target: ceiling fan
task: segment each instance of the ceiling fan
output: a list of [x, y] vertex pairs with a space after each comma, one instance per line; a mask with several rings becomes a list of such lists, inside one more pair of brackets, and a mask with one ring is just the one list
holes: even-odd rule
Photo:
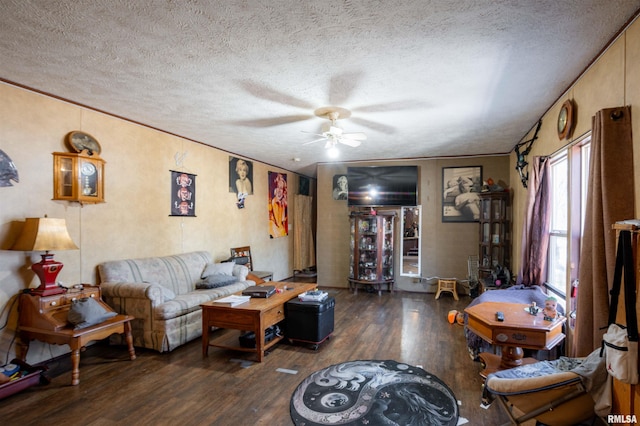
[[330, 106], [316, 109], [314, 113], [317, 117], [325, 118], [330, 120], [330, 126], [322, 126], [327, 129], [320, 134], [316, 133], [311, 133], [315, 135], [320, 136], [320, 138], [304, 143], [303, 145], [311, 144], [322, 141], [326, 141], [325, 146], [326, 149], [334, 148], [338, 143], [341, 143], [353, 147], [359, 147], [362, 141], [368, 139], [364, 133], [344, 133], [343, 129], [337, 126], [336, 121], [342, 118], [348, 118], [352, 113], [348, 110], [343, 108]]

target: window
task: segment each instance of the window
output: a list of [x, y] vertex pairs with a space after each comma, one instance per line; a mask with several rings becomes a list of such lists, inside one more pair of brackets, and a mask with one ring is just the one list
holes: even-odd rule
[[558, 292], [563, 296], [566, 294], [566, 278], [568, 254], [567, 248], [568, 232], [569, 197], [567, 197], [569, 189], [568, 162], [568, 156], [566, 151], [551, 160], [551, 207], [547, 278], [547, 284]]
[[565, 302], [567, 291], [571, 283], [578, 278], [580, 250], [583, 232], [589, 173], [590, 145], [590, 135], [555, 155], [551, 160], [551, 204], [549, 238], [547, 278], [546, 286], [550, 292], [554, 293], [565, 307]]

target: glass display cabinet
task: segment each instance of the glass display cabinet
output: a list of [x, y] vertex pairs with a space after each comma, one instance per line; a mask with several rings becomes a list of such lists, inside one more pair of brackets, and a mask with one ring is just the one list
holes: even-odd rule
[[479, 242], [479, 279], [486, 287], [508, 285], [508, 282], [496, 282], [495, 277], [505, 269], [502, 276], [509, 277], [510, 263], [510, 216], [509, 206], [510, 192], [494, 192], [480, 193]]
[[373, 286], [381, 296], [383, 286], [387, 285], [389, 291], [393, 293], [394, 277], [394, 221], [396, 216], [395, 212], [368, 212], [352, 212], [350, 216], [350, 257], [349, 286], [357, 295], [358, 285], [366, 285]]

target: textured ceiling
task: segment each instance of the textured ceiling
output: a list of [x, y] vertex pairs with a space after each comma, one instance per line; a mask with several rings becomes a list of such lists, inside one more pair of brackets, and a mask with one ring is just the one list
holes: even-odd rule
[[315, 176], [317, 162], [329, 162], [322, 142], [306, 145], [327, 121], [314, 115], [315, 109], [333, 104], [351, 110], [351, 117], [337, 121], [345, 132], [364, 132], [369, 138], [358, 148], [342, 146], [339, 161], [508, 153], [640, 7], [640, 0], [413, 0], [324, 0], [320, 1], [278, 0], [213, 1], [207, 0], [2, 0], [0, 15], [0, 78], [149, 126], [309, 176]]

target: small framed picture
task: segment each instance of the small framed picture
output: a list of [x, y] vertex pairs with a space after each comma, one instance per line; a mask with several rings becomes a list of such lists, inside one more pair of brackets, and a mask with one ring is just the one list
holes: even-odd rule
[[339, 174], [333, 176], [333, 192], [332, 192], [334, 200], [348, 200], [348, 179], [346, 174]]
[[303, 176], [299, 176], [299, 189], [298, 193], [301, 195], [309, 196], [310, 192], [310, 183], [309, 178]]

